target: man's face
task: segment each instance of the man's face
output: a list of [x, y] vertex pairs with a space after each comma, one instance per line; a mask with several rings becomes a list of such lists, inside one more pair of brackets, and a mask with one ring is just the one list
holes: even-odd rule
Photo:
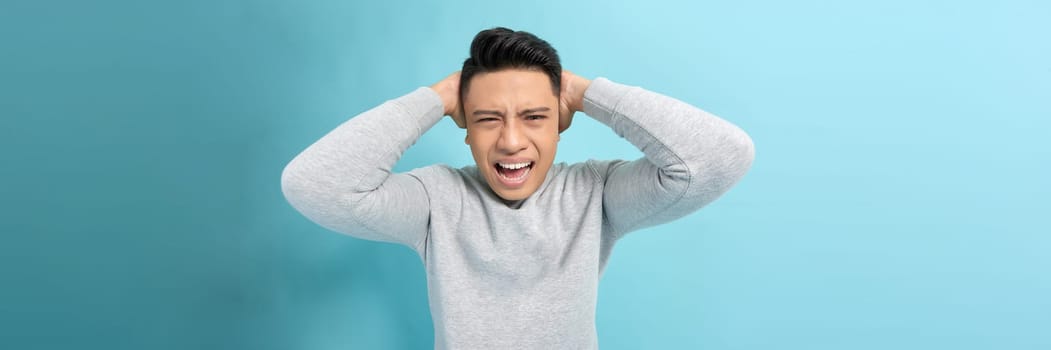
[[467, 134], [465, 141], [470, 147], [479, 170], [495, 193], [505, 200], [520, 200], [529, 197], [543, 182], [553, 162], [559, 138], [558, 126], [559, 112], [558, 98], [552, 89], [549, 77], [542, 72], [518, 69], [507, 69], [499, 71], [477, 74], [471, 78], [468, 91], [463, 101]]

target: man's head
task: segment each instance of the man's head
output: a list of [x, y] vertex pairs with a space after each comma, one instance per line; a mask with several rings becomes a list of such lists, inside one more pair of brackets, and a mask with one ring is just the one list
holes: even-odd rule
[[504, 200], [520, 200], [531, 196], [544, 181], [555, 157], [559, 135], [559, 99], [562, 69], [556, 50], [545, 41], [529, 33], [521, 31], [516, 32], [506, 28], [493, 28], [478, 33], [471, 44], [470, 53], [461, 70], [460, 95], [467, 132], [465, 141], [470, 147], [479, 170], [493, 191]]

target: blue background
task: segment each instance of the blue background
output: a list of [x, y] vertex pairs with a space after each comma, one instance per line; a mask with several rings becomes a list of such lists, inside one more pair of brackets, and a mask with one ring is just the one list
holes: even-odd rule
[[[1051, 227], [1048, 223], [1051, 170], [1051, 6], [1041, 1], [761, 1], [612, 3], [604, 1], [564, 2], [130, 1], [57, 2], [6, 0], [0, 6], [0, 191], [0, 349], [426, 349], [434, 344], [422, 265], [410, 249], [333, 234], [301, 217], [282, 199], [279, 182], [282, 166], [312, 142], [354, 114], [438, 80], [459, 67], [475, 32], [498, 25], [534, 32], [560, 50], [565, 67], [587, 77], [603, 76], [688, 101], [743, 127], [754, 139], [758, 155], [750, 174], [723, 198], [683, 220], [632, 234], [617, 245], [600, 288], [597, 323], [602, 349], [1051, 349]], [[600, 124], [580, 113], [560, 144], [560, 161], [639, 157], [641, 153]], [[464, 166], [472, 161], [459, 129], [444, 119], [407, 153], [397, 171], [438, 162]]]

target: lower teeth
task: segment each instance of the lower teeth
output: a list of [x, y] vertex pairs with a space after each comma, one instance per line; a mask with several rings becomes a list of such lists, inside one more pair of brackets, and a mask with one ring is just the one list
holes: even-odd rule
[[519, 176], [514, 178], [510, 177], [507, 176], [499, 172], [497, 172], [499, 176], [503, 178], [508, 180], [515, 181], [522, 179], [530, 172], [531, 167], [526, 167], [522, 174]]

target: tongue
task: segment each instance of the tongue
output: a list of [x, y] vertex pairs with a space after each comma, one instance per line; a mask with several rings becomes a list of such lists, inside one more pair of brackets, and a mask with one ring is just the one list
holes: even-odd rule
[[529, 167], [524, 167], [517, 169], [508, 169], [501, 166], [497, 164], [497, 169], [500, 174], [506, 177], [511, 178], [517, 178], [524, 174]]

